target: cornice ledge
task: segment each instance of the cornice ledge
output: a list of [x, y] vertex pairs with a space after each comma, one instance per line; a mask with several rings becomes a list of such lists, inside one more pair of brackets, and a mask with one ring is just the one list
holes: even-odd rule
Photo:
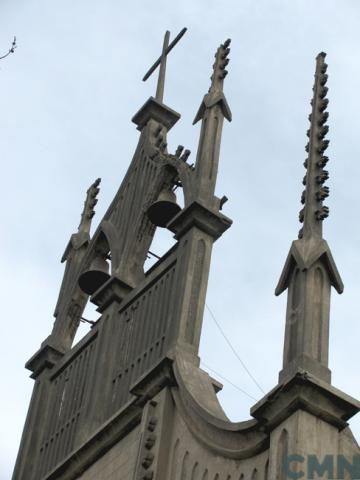
[[194, 201], [187, 207], [180, 212], [167, 226], [168, 229], [175, 233], [175, 239], [179, 239], [181, 237], [194, 226], [207, 233], [214, 238], [214, 240], [218, 239], [232, 224], [232, 220], [219, 212], [211, 210], [197, 201]]
[[257, 403], [251, 409], [251, 415], [264, 425], [267, 431], [271, 431], [284, 420], [294, 413], [298, 409], [304, 410], [333, 425], [341, 430], [348, 426], [347, 420], [360, 411], [360, 402], [355, 399], [305, 371], [299, 370], [294, 376], [278, 385]]
[[97, 310], [101, 313], [110, 305], [116, 301], [119, 305], [133, 289], [132, 287], [115, 275], [114, 275], [108, 280], [95, 292], [91, 298], [91, 302], [98, 306]]
[[164, 104], [160, 102], [153, 97], [150, 97], [145, 103], [133, 117], [131, 121], [137, 125], [137, 129], [141, 131], [146, 125], [149, 120], [152, 119], [160, 123], [169, 131], [181, 117], [179, 113], [168, 107]]
[[64, 352], [62, 351], [54, 345], [52, 345], [52, 339], [50, 335], [41, 345], [40, 349], [26, 362], [24, 367], [32, 372], [31, 378], [36, 379], [43, 370], [53, 368], [64, 355]]

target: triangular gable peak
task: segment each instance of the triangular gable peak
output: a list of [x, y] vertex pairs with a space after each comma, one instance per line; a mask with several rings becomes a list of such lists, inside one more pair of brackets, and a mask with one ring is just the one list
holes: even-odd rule
[[228, 121], [232, 121], [232, 114], [229, 106], [225, 96], [223, 92], [217, 92], [215, 93], [209, 93], [205, 95], [203, 100], [196, 115], [194, 119], [193, 124], [195, 124], [203, 118], [206, 109], [211, 108], [218, 103], [224, 116]]
[[303, 271], [308, 270], [312, 267], [317, 260], [321, 260], [321, 261], [328, 272], [331, 284], [336, 290], [340, 294], [344, 291], [344, 286], [333, 257], [329, 246], [325, 239], [308, 241], [298, 240], [293, 241], [283, 269], [277, 286], [275, 290], [275, 295], [277, 296], [284, 292], [288, 288], [291, 276], [295, 268], [298, 268]]

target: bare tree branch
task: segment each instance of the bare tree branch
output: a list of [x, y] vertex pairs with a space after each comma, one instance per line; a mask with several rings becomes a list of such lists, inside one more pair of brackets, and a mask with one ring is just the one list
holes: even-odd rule
[[7, 53], [2, 56], [0, 56], [0, 60], [4, 59], [5, 58], [11, 54], [11, 53], [15, 53], [14, 52], [17, 47], [16, 42], [16, 37], [15, 35], [11, 46], [11, 47]]

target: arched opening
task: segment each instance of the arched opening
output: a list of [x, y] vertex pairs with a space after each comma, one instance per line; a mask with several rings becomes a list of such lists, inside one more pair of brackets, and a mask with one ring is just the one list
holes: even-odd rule
[[290, 316], [287, 321], [288, 321], [288, 335], [289, 341], [287, 353], [287, 362], [290, 362], [295, 357], [297, 352], [298, 322], [298, 312], [300, 304], [301, 299], [302, 277], [301, 279], [302, 273], [297, 267], [293, 274], [293, 278], [291, 296], [291, 307]]
[[269, 480], [269, 460], [267, 460], [265, 464], [264, 473], [264, 480]]
[[178, 468], [178, 463], [179, 449], [179, 445], [180, 441], [181, 440], [177, 439], [173, 448], [171, 464], [171, 477], [169, 478], [175, 479], [175, 475]]
[[175, 245], [176, 241], [174, 238], [174, 234], [169, 230], [165, 228], [156, 228], [151, 245], [148, 251], [146, 259], [144, 265], [144, 270], [145, 274]]
[[199, 470], [199, 466], [198, 462], [195, 462], [195, 463], [192, 470], [191, 476], [191, 480], [198, 480]]
[[189, 460], [189, 452], [187, 451], [184, 456], [183, 459], [182, 463], [180, 480], [188, 480]]
[[[172, 232], [165, 227], [157, 226], [155, 230], [151, 244], [144, 265], [144, 271], [145, 273], [154, 265], [173, 247], [176, 242], [173, 232]], [[160, 200], [165, 204], [168, 202], [169, 206], [174, 201], [182, 210], [184, 206], [184, 200], [183, 191], [175, 175], [175, 180], [170, 183], [169, 192], [171, 190], [173, 197], [169, 199], [163, 189], [161, 190], [158, 198], [155, 203]], [[171, 169], [173, 176], [174, 174], [173, 169]], [[165, 187], [165, 192], [169, 188]], [[157, 215], [162, 215], [160, 211]]]
[[97, 306], [90, 301], [90, 297], [94, 293], [110, 278], [111, 264], [111, 257], [110, 246], [106, 236], [102, 231], [96, 238], [95, 243], [91, 246], [92, 250], [90, 260], [88, 265], [84, 272], [79, 277], [79, 286], [82, 296], [87, 295], [86, 302], [82, 310], [79, 311], [78, 323], [72, 345], [76, 344], [86, 335], [99, 319], [100, 315], [97, 311]]
[[323, 308], [324, 286], [324, 274], [322, 269], [319, 265], [315, 270], [314, 275], [314, 300], [313, 335], [313, 349], [314, 357], [320, 362], [323, 360], [322, 355], [323, 325]]
[[280, 435], [277, 450], [277, 455], [276, 476], [276, 480], [286, 480], [287, 476], [286, 474], [285, 467], [286, 461], [288, 457], [289, 447], [289, 435], [286, 429], [283, 429]]
[[204, 472], [201, 480], [208, 480], [208, 471], [206, 468]]
[[87, 335], [95, 323], [99, 320], [100, 316], [99, 312], [96, 312], [97, 306], [92, 303], [88, 300], [82, 313], [79, 319], [79, 321], [73, 341], [72, 346], [73, 347], [83, 338]]

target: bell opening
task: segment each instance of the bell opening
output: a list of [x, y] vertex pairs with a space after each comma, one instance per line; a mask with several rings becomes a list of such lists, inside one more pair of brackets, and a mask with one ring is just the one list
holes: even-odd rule
[[88, 295], [92, 295], [110, 278], [109, 274], [103, 271], [97, 270], [90, 270], [83, 273], [79, 278], [79, 285], [82, 291]]
[[110, 277], [109, 272], [109, 265], [103, 253], [97, 255], [92, 261], [88, 270], [84, 272], [80, 275], [78, 283], [80, 287], [83, 292], [89, 295], [93, 295]]
[[181, 211], [181, 207], [176, 203], [170, 201], [164, 200], [158, 200], [154, 204], [150, 206], [147, 212], [149, 218], [152, 223], [159, 227], [165, 228], [171, 219]]

